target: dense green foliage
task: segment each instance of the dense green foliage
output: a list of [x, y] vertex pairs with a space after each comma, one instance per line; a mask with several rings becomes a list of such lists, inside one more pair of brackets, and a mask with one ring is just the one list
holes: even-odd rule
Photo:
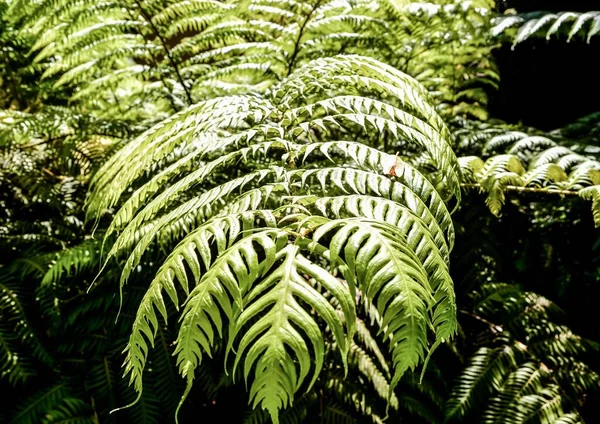
[[599, 333], [587, 326], [593, 318], [600, 276], [596, 254], [600, 216], [600, 164], [597, 113], [551, 133], [494, 119], [487, 106], [501, 88], [502, 74], [494, 59], [494, 48], [556, 35], [558, 43], [580, 38], [592, 43], [600, 32], [600, 12], [517, 13], [491, 1], [319, 0], [0, 0], [0, 253], [0, 387], [4, 394], [0, 422], [18, 423], [196, 422], [199, 418], [252, 423], [474, 422], [489, 423], [593, 423], [593, 402], [600, 394]]

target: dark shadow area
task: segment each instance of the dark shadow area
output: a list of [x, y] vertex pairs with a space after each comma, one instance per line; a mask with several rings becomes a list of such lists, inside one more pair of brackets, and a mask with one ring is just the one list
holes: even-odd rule
[[600, 3], [596, 0], [574, 0], [570, 1], [558, 0], [497, 0], [497, 5], [501, 11], [511, 8], [516, 8], [521, 13], [536, 11], [549, 11], [553, 12], [566, 11], [577, 11], [581, 12], [600, 9]]
[[495, 51], [495, 55], [500, 71], [501, 79], [500, 90], [491, 98], [490, 115], [512, 123], [518, 122], [544, 130], [549, 130], [562, 127], [581, 117], [600, 110], [600, 80], [598, 76], [600, 61], [600, 42], [597, 38], [589, 44], [579, 40], [568, 43], [564, 40], [552, 40], [538, 39], [519, 44], [512, 50], [510, 45], [506, 45]]

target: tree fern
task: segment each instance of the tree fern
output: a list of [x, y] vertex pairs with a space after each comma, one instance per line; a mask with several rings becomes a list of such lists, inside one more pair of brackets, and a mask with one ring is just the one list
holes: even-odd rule
[[[159, 191], [154, 177], [134, 195], [135, 203], [125, 203], [112, 228], [124, 228], [109, 253], [109, 258], [134, 248], [123, 270], [122, 286], [154, 239], [160, 243], [164, 229], [176, 222], [188, 222], [188, 233], [165, 261], [140, 306], [126, 354], [125, 369], [138, 393], [149, 347], [158, 328], [155, 307], [166, 318], [162, 294], [164, 289], [176, 306], [186, 298], [176, 350], [181, 374], [188, 379], [188, 391], [203, 354], [211, 356], [216, 336], [228, 338], [228, 350], [235, 348], [233, 367], [243, 366], [245, 379], [253, 375], [249, 398], [277, 419], [279, 410], [289, 405], [300, 387], [310, 387], [319, 376], [324, 349], [320, 327], [301, 305], [309, 305], [334, 334], [338, 349], [344, 359], [354, 332], [355, 310], [352, 294], [358, 287], [375, 303], [382, 317], [381, 327], [389, 340], [394, 366], [392, 388], [404, 373], [420, 364], [428, 353], [427, 329], [430, 325], [436, 333], [436, 345], [452, 336], [455, 330], [454, 295], [444, 255], [452, 244], [452, 225], [443, 199], [421, 174], [391, 156], [357, 143], [369, 143], [413, 143], [426, 151], [447, 178], [441, 193], [458, 196], [458, 163], [444, 139], [448, 131], [429, 105], [417, 83], [389, 67], [367, 58], [349, 56], [313, 61], [292, 74], [263, 99], [241, 98], [222, 99], [200, 104], [149, 131], [118, 154], [96, 178], [96, 192], [89, 205], [98, 212], [115, 203], [120, 195], [151, 161], [119, 173], [120, 161], [127, 161], [140, 148], [153, 148], [152, 161], [178, 146], [203, 159], [204, 164], [167, 186], [140, 210], [141, 201]], [[313, 278], [337, 300], [345, 317], [342, 323], [330, 303], [306, 285]], [[193, 146], [182, 135], [182, 122], [201, 138], [207, 133], [213, 137]], [[238, 178], [224, 175], [231, 163], [251, 170]], [[152, 226], [134, 247], [130, 240], [145, 222]], [[175, 166], [158, 174], [162, 185], [174, 177]], [[329, 206], [320, 200], [324, 194], [343, 196]], [[231, 116], [214, 109], [213, 105], [228, 103]], [[370, 202], [353, 203], [352, 194], [374, 199]], [[335, 141], [352, 130], [356, 141]], [[343, 283], [333, 277], [337, 268], [347, 282]], [[224, 318], [230, 323], [226, 334], [223, 326]], [[212, 180], [223, 174], [223, 184]], [[236, 104], [247, 104], [239, 113]], [[323, 159], [337, 166], [322, 165]], [[368, 133], [378, 131], [378, 139]]]
[[567, 41], [571, 41], [575, 37], [584, 37], [588, 43], [600, 32], [600, 12], [594, 11], [584, 13], [570, 12], [562, 12], [554, 14], [539, 12], [530, 13], [517, 16], [501, 17], [496, 19], [495, 25], [491, 30], [494, 35], [499, 35], [518, 25], [521, 25], [514, 36], [513, 47], [533, 36], [542, 35], [548, 40], [561, 30], [570, 25], [567, 31], [564, 31], [567, 36]]

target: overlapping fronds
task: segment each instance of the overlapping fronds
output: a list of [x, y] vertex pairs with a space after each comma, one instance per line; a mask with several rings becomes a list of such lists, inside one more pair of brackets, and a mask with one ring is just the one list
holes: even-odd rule
[[50, 208], [72, 211], [79, 202], [78, 195], [91, 172], [103, 162], [106, 155], [115, 144], [130, 131], [123, 123], [114, 122], [74, 113], [64, 108], [49, 107], [45, 111], [34, 114], [10, 111], [0, 112], [0, 184], [3, 188], [2, 198], [5, 214], [12, 220], [14, 210], [27, 208], [41, 203]]
[[56, 385], [43, 389], [27, 398], [22, 400], [21, 404], [16, 407], [14, 415], [10, 417], [10, 422], [17, 424], [34, 424], [38, 423], [47, 424], [56, 424], [66, 422], [80, 424], [91, 424], [94, 422], [93, 417], [93, 412], [88, 403], [73, 396], [73, 394], [67, 384], [59, 381]]
[[11, 3], [12, 19], [22, 22], [26, 32], [36, 37], [38, 42], [33, 46], [37, 62], [47, 63], [45, 77], [59, 75], [56, 86], [69, 85], [78, 86], [73, 98], [82, 100], [88, 97], [115, 98], [129, 104], [129, 99], [142, 97], [152, 102], [160, 98], [167, 98], [176, 111], [206, 96], [264, 90], [287, 75], [300, 64], [317, 57], [341, 52], [348, 44], [355, 45], [362, 36], [356, 29], [375, 24], [374, 20], [365, 15], [353, 13], [353, 2], [312, 0], [308, 2], [256, 0], [241, 2], [224, 2], [208, 0], [154, 1], [135, 0], [102, 2], [74, 0], [32, 2], [18, 0]]
[[487, 119], [488, 94], [498, 89], [499, 75], [491, 55], [492, 42], [489, 35], [490, 21], [493, 15], [489, 5], [484, 2], [472, 2], [454, 1], [429, 3], [423, 2], [407, 2], [403, 4], [390, 0], [381, 2], [383, 7], [375, 13], [384, 21], [389, 29], [383, 32], [379, 31], [374, 35], [376, 56], [414, 77], [428, 88], [438, 103], [440, 113], [446, 116], [467, 116], [479, 119]]
[[557, 324], [561, 311], [549, 300], [534, 293], [522, 291], [517, 285], [492, 283], [484, 285], [472, 295], [472, 311], [470, 315], [486, 325], [478, 339], [486, 341], [486, 346], [478, 348], [456, 381], [447, 405], [446, 414], [448, 420], [468, 417], [476, 422], [489, 423], [522, 423], [533, 419], [541, 423], [570, 422], [581, 422], [576, 410], [581, 398], [591, 391], [597, 390], [600, 377], [581, 359], [583, 354], [591, 345], [572, 333], [568, 327]]
[[134, 110], [143, 109], [140, 99], [151, 105], [159, 99], [168, 99], [173, 110], [180, 110], [194, 102], [218, 95], [263, 92], [309, 60], [341, 53], [366, 53], [411, 75], [424, 84], [438, 100], [440, 113], [485, 118], [488, 92], [496, 91], [499, 77], [490, 53], [492, 43], [489, 36], [491, 13], [489, 2], [451, 2], [444, 4], [386, 1], [379, 2], [314, 0], [308, 2], [257, 0], [243, 2], [191, 1], [153, 1], [131, 0], [96, 3], [89, 0], [43, 1], [35, 5], [25, 0], [15, 0], [11, 7], [13, 19], [24, 26], [26, 34], [34, 36], [38, 41], [33, 47], [37, 62], [46, 67], [45, 76], [57, 78], [55, 86], [77, 86], [72, 98], [77, 100], [102, 99], [117, 108], [122, 104], [138, 103]]
[[[595, 199], [593, 194], [600, 183], [600, 163], [595, 157], [579, 153], [545, 136], [530, 136], [520, 131], [510, 131], [498, 132], [497, 131], [477, 132], [479, 140], [483, 145], [481, 156], [466, 156], [459, 159], [463, 173], [463, 185], [480, 189], [488, 194], [486, 202], [493, 214], [499, 215], [507, 192], [547, 193], [562, 196], [573, 196], [580, 195], [584, 198]], [[600, 224], [598, 202], [593, 202], [592, 208], [596, 225]], [[464, 133], [458, 133], [458, 139], [465, 137]]]
[[513, 39], [513, 47], [532, 37], [545, 37], [548, 41], [553, 36], [561, 34], [567, 36], [567, 43], [574, 38], [583, 38], [589, 43], [593, 37], [600, 34], [600, 11], [590, 11], [585, 13], [575, 12], [562, 12], [558, 13], [538, 12], [527, 13], [520, 15], [507, 16], [496, 18], [491, 32], [493, 36], [498, 36], [502, 34], [509, 34]]
[[[120, 231], [107, 259], [128, 255], [120, 282], [122, 288], [150, 245], [176, 245], [155, 276], [139, 308], [126, 351], [125, 370], [138, 393], [142, 390], [142, 374], [158, 325], [157, 309], [165, 319], [164, 292], [176, 306], [184, 304], [176, 350], [179, 369], [191, 388], [195, 370], [205, 356], [211, 356], [215, 339], [225, 338], [234, 371], [239, 365], [250, 384], [251, 404], [268, 410], [274, 421], [300, 388], [309, 388], [319, 376], [325, 354], [321, 322], [331, 331], [345, 365], [356, 324], [355, 292], [357, 288], [377, 307], [392, 359], [392, 388], [407, 370], [416, 368], [428, 353], [428, 328], [435, 330], [435, 347], [456, 332], [454, 295], [446, 261], [453, 242], [452, 224], [445, 201], [460, 195], [457, 161], [448, 143], [448, 130], [427, 100], [426, 92], [412, 78], [375, 60], [353, 55], [316, 60], [298, 69], [262, 97], [238, 96], [200, 102], [147, 132], [118, 152], [96, 177], [89, 208], [92, 218], [119, 203], [120, 196], [160, 160], [164, 165], [136, 188], [114, 217], [109, 233]], [[424, 150], [444, 177], [437, 188], [415, 169], [397, 157], [378, 150], [386, 147], [400, 152], [403, 148]], [[308, 284], [316, 281], [342, 309], [343, 321], [329, 301]]]
[[9, 274], [5, 276], [5, 270], [1, 269], [2, 273], [2, 278], [0, 282], [0, 325], [0, 379], [6, 379], [12, 384], [25, 381], [36, 374], [35, 369], [32, 364], [32, 357], [43, 355], [43, 349], [25, 314], [25, 309], [19, 296], [19, 289], [17, 280]]
[[[325, 422], [338, 422], [349, 423], [364, 422], [383, 423], [387, 420], [396, 420], [400, 417], [417, 416], [430, 423], [440, 422], [442, 416], [434, 406], [435, 402], [443, 406], [444, 399], [436, 390], [435, 385], [441, 377], [438, 370], [432, 371], [432, 365], [428, 366], [427, 379], [421, 384], [417, 373], [405, 374], [394, 392], [389, 392], [391, 376], [383, 346], [385, 342], [373, 332], [373, 326], [357, 318], [356, 327], [356, 336], [350, 346], [348, 358], [348, 373], [345, 373], [344, 368], [331, 333], [325, 331], [326, 343], [326, 365], [323, 378], [319, 380], [311, 391], [299, 395], [292, 406], [280, 414], [280, 422], [300, 424], [310, 417], [321, 416]], [[266, 423], [271, 421], [265, 410], [256, 409], [247, 414], [243, 423], [253, 424]], [[343, 312], [338, 309], [338, 313], [343, 319]]]

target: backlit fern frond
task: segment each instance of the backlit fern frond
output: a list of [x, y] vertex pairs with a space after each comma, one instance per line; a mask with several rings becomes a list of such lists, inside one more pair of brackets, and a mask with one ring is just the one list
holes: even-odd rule
[[[320, 376], [325, 351], [322, 323], [329, 329], [345, 365], [356, 325], [355, 290], [360, 290], [376, 307], [381, 317], [380, 325], [392, 359], [390, 391], [406, 371], [419, 365], [429, 353], [428, 327], [435, 331], [435, 346], [453, 336], [456, 328], [454, 294], [446, 260], [454, 238], [446, 200], [459, 195], [458, 179], [459, 165], [448, 143], [448, 130], [430, 105], [423, 89], [413, 79], [375, 60], [353, 55], [316, 60], [298, 69], [263, 96], [233, 96], [197, 104], [153, 128], [118, 152], [96, 177], [89, 210], [92, 217], [117, 204], [122, 194], [151, 167], [176, 149], [182, 152], [140, 185], [115, 216], [109, 232], [120, 231], [107, 259], [129, 254], [121, 279], [122, 288], [148, 248], [156, 243], [171, 252], [151, 282], [138, 311], [126, 351], [125, 370], [139, 395], [142, 391], [142, 374], [159, 325], [156, 310], [166, 319], [165, 292], [176, 306], [183, 304], [176, 354], [180, 372], [191, 387], [195, 371], [205, 355], [211, 357], [215, 340], [225, 338], [233, 369], [242, 368], [254, 407], [266, 408], [275, 422], [300, 388], [310, 388]], [[427, 153], [444, 178], [437, 188], [407, 163], [378, 149], [417, 149]], [[185, 223], [185, 231], [172, 242], [169, 227], [176, 223]], [[330, 301], [307, 283], [313, 280], [332, 297]], [[333, 300], [342, 312], [343, 321], [332, 305]], [[134, 236], [144, 230], [138, 242]]]
[[[593, 37], [600, 33], [600, 12], [596, 11], [583, 12], [585, 13], [571, 12], [550, 13], [540, 12], [536, 12], [528, 13], [516, 16], [500, 17], [495, 19], [494, 26], [491, 31], [494, 36], [510, 32], [513, 39], [513, 47], [534, 36], [543, 36], [548, 40], [554, 35], [561, 33], [567, 35], [567, 42], [571, 41], [574, 37], [583, 37], [589, 43]], [[512, 35], [512, 28], [519, 27], [514, 35]]]
[[131, 96], [145, 97], [154, 102], [161, 98], [169, 101], [173, 109], [179, 110], [195, 101], [218, 95], [262, 91], [284, 78], [298, 66], [314, 58], [341, 53], [349, 44], [357, 45], [363, 36], [358, 30], [370, 25], [380, 25], [377, 21], [363, 14], [353, 12], [353, 3], [315, 0], [309, 2], [252, 0], [245, 2], [195, 1], [185, 0], [176, 1], [114, 0], [98, 3], [92, 1], [70, 0], [58, 1], [48, 0], [38, 4], [22, 1], [13, 2], [11, 9], [14, 21], [23, 23], [25, 32], [38, 38], [33, 48], [37, 62], [46, 64], [45, 77], [57, 76], [56, 86], [78, 86], [73, 99], [83, 100], [89, 96], [114, 101], [117, 107], [120, 100], [126, 104]]

